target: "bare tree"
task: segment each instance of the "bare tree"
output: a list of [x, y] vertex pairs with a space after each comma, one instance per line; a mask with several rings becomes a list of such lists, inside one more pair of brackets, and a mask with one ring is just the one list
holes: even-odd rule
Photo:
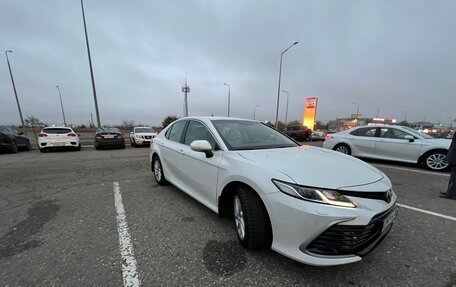
[[170, 124], [179, 118], [176, 118], [178, 117], [172, 115], [168, 115], [162, 122], [162, 127], [165, 128]]

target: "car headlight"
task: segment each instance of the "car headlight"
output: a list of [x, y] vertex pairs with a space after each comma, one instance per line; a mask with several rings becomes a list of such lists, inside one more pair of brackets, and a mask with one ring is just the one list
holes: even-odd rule
[[280, 181], [272, 178], [272, 181], [280, 191], [288, 195], [301, 199], [318, 203], [331, 205], [345, 207], [355, 208], [356, 206], [353, 202], [341, 194], [334, 190], [330, 190], [312, 187], [301, 186], [296, 184]]

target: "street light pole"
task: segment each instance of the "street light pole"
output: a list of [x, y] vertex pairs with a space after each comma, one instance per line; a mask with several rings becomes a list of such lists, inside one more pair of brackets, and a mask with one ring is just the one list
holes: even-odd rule
[[282, 92], [287, 93], [286, 109], [285, 122], [285, 126], [287, 126], [287, 122], [288, 110], [289, 94], [289, 92], [284, 90], [282, 90]]
[[12, 83], [15, 96], [17, 104], [20, 117], [22, 126], [24, 126], [24, 122], [20, 105], [18, 98], [17, 93], [13, 76], [9, 60], [8, 55], [8, 53], [14, 53], [10, 50], [6, 50], [5, 53], [9, 70]]
[[96, 114], [97, 122], [97, 127], [101, 129], [101, 124], [98, 106], [97, 98], [96, 93], [95, 82], [94, 78], [92, 65], [91, 58], [89, 43], [86, 25], [84, 9], [83, 2], [83, 0], [81, 0], [81, 6], [83, 19], [85, 35], [88, 58], [90, 71], [92, 84], [92, 89], [94, 98]]
[[379, 116], [379, 108], [377, 107], [372, 107], [377, 110], [376, 118], [380, 117]]
[[227, 114], [229, 118], [230, 116], [230, 85], [226, 83], [223, 84], [227, 86], [228, 86], [228, 110]]
[[67, 126], [66, 121], [64, 110], [63, 105], [61, 94], [61, 93], [60, 89], [58, 85], [56, 85], [57, 90], [58, 89], [60, 100], [61, 108], [63, 117], [64, 125], [65, 126]]
[[353, 103], [351, 104], [357, 105], [357, 109], [355, 117], [356, 121], [356, 126], [357, 124], [357, 122], [359, 121], [357, 121], [359, 117], [359, 103]]
[[279, 71], [278, 90], [277, 95], [276, 114], [276, 121], [275, 125], [277, 129], [278, 127], [278, 119], [279, 107], [280, 93], [281, 89], [280, 88], [281, 82], [281, 78], [282, 62], [283, 56], [289, 49], [295, 45], [296, 45], [300, 42], [295, 42], [291, 45], [281, 53]]
[[260, 106], [258, 104], [254, 106], [253, 113], [253, 118], [255, 121], [256, 117], [256, 108]]

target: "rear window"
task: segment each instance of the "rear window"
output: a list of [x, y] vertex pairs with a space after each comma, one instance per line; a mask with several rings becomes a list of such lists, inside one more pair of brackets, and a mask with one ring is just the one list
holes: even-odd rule
[[44, 131], [43, 132], [47, 134], [67, 134], [72, 132], [72, 130], [71, 129], [63, 128], [46, 128], [42, 130]]
[[103, 129], [99, 129], [98, 128], [97, 133], [120, 133], [119, 129], [117, 128], [104, 128]]

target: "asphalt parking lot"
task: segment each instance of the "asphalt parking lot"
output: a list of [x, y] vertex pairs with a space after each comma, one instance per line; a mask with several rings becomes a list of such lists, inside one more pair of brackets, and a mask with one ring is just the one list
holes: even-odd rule
[[[148, 148], [128, 148], [124, 150], [105, 150], [97, 151], [92, 148], [84, 148], [79, 152], [55, 152], [43, 154], [36, 150], [14, 154], [0, 154], [0, 285], [85, 286], [124, 286], [122, 268], [132, 268], [131, 278], [139, 280], [143, 286], [167, 285], [279, 286], [306, 285], [339, 286], [456, 286], [456, 202], [438, 197], [439, 192], [446, 190], [449, 174], [430, 172], [410, 166], [371, 162], [389, 176], [402, 206], [392, 231], [379, 247], [361, 261], [350, 265], [327, 267], [312, 267], [295, 262], [272, 251], [246, 252], [239, 246], [231, 220], [219, 219], [217, 215], [174, 187], [156, 185], [150, 170]], [[133, 250], [125, 249], [126, 240], [132, 243]]]

